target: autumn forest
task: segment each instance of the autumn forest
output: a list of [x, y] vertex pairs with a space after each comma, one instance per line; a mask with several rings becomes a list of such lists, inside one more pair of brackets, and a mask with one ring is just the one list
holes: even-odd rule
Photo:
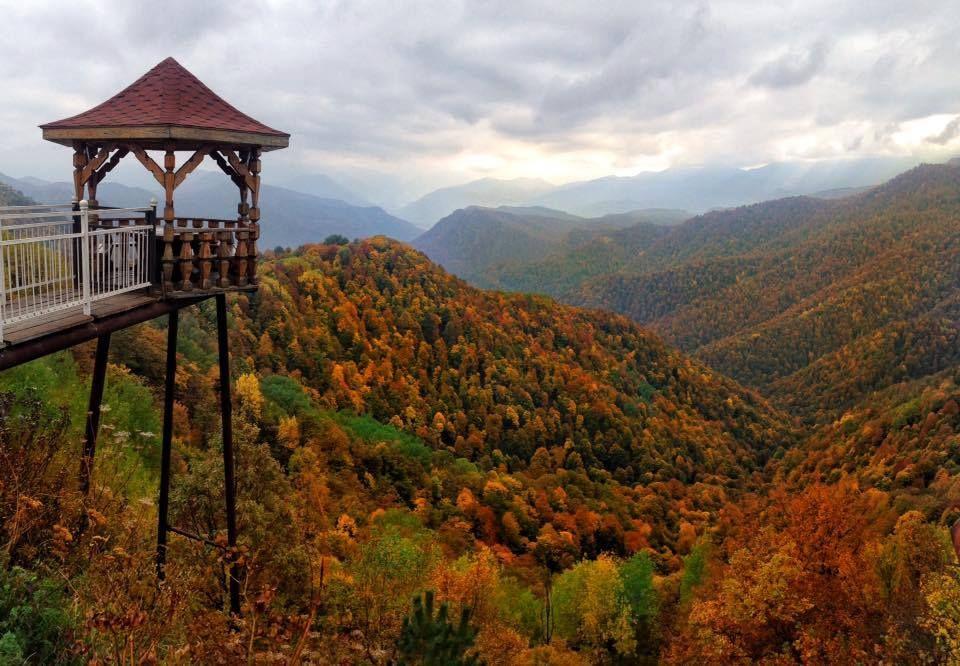
[[[692, 663], [957, 663], [960, 658], [960, 575], [949, 529], [960, 519], [960, 358], [957, 347], [960, 246], [960, 165], [924, 165], [869, 191], [834, 200], [797, 197], [708, 213], [677, 224], [638, 223], [565, 232], [546, 256], [461, 266], [474, 287], [408, 245], [383, 237], [342, 239], [265, 252], [258, 292], [229, 298], [240, 547], [229, 553], [223, 531], [215, 314], [212, 301], [182, 312], [176, 392], [171, 521], [204, 541], [173, 540], [164, 583], [153, 578], [157, 480], [166, 323], [161, 318], [115, 334], [108, 373], [94, 488], [84, 495], [77, 475], [94, 347], [88, 343], [0, 373], [0, 664], [146, 663], [395, 663], [538, 665]], [[242, 616], [232, 618], [223, 609], [226, 563], [235, 556], [242, 566]], [[3, 203], [20, 204], [20, 194], [0, 188]]]

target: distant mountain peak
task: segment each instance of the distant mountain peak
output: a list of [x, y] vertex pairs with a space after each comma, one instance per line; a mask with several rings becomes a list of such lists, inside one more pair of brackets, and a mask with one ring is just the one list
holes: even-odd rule
[[485, 178], [460, 185], [438, 189], [403, 207], [397, 212], [403, 217], [425, 228], [430, 226], [454, 211], [472, 206], [480, 206], [490, 208], [507, 205], [522, 205], [555, 187], [545, 180], [530, 178], [504, 179]]

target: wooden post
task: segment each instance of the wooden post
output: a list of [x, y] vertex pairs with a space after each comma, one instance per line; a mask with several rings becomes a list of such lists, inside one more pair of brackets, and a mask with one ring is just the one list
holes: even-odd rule
[[[86, 182], [87, 196], [83, 198], [86, 199], [90, 207], [95, 210], [99, 205], [97, 197], [98, 181], [95, 172], [90, 172], [86, 178]], [[97, 154], [97, 150], [96, 146], [88, 146], [87, 153], [87, 160], [89, 167], [96, 166], [89, 163], [93, 161]]]
[[168, 326], [165, 388], [162, 432], [161, 469], [158, 510], [158, 531], [156, 561], [157, 576], [162, 581], [165, 576], [164, 568], [166, 561], [167, 537], [169, 526], [168, 518], [170, 475], [173, 421], [173, 412], [175, 393], [176, 353], [179, 311], [175, 309], [168, 314]]
[[86, 154], [86, 165], [81, 176], [82, 182], [86, 184], [87, 196], [81, 198], [86, 200], [91, 212], [89, 220], [94, 225], [99, 224], [99, 217], [96, 212], [99, 208], [99, 203], [97, 197], [97, 192], [99, 181], [98, 174], [96, 170], [105, 160], [109, 153], [109, 146], [98, 147], [96, 144], [87, 143], [85, 148]]
[[171, 223], [175, 217], [174, 199], [175, 181], [176, 176], [175, 171], [176, 160], [174, 151], [171, 147], [166, 150], [164, 158], [164, 165], [165, 171], [163, 175], [164, 180], [165, 200], [164, 216], [165, 222]]
[[232, 422], [232, 410], [226, 304], [225, 294], [221, 293], [216, 295], [220, 384], [224, 473], [228, 546], [231, 550], [228, 574], [229, 578], [229, 592], [230, 610], [233, 615], [240, 615], [240, 584], [237, 565], [235, 561], [237, 540], [236, 513], [236, 483], [235, 479]]
[[85, 440], [81, 461], [81, 490], [84, 495], [88, 494], [90, 487], [100, 419], [106, 369], [110, 340], [110, 333], [106, 333], [98, 337], [86, 421]]
[[253, 149], [250, 154], [249, 167], [252, 182], [251, 193], [251, 206], [249, 211], [250, 229], [250, 237], [248, 245], [248, 252], [249, 260], [247, 274], [250, 283], [256, 285], [259, 281], [257, 275], [257, 266], [258, 256], [257, 241], [259, 237], [259, 229], [260, 211], [259, 207], [260, 179], [259, 173], [261, 169], [260, 154], [260, 149]]
[[88, 162], [87, 158], [86, 147], [85, 143], [75, 142], [74, 147], [73, 163], [74, 169], [74, 195], [76, 202], [85, 199], [84, 192], [85, 181], [83, 179], [83, 172]]
[[245, 181], [241, 178], [238, 183], [240, 198], [237, 221], [236, 242], [233, 258], [234, 285], [239, 286], [246, 286], [247, 282], [248, 257], [247, 240], [249, 236], [249, 205], [247, 201], [249, 190]]
[[165, 194], [163, 242], [162, 264], [163, 276], [163, 290], [165, 294], [174, 290], [173, 276], [175, 260], [174, 251], [174, 222], [175, 214], [173, 192], [174, 194], [175, 171], [175, 154], [172, 149], [168, 149], [165, 155], [164, 164], [166, 171], [162, 175]]

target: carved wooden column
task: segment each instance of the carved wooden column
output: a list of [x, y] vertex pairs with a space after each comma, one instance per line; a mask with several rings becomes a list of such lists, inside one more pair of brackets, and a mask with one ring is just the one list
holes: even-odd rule
[[75, 201], [80, 201], [84, 199], [84, 189], [85, 183], [83, 179], [83, 172], [88, 162], [86, 150], [86, 144], [78, 142], [74, 144], [73, 167], [74, 165], [74, 193]]
[[[87, 159], [88, 163], [86, 179], [87, 196], [85, 197], [91, 210], [97, 210], [99, 204], [97, 198], [98, 181], [96, 171], [91, 170], [96, 168], [98, 162], [102, 162], [102, 159], [98, 160], [98, 153], [94, 147], [88, 145], [87, 150]], [[93, 223], [98, 221], [94, 216]]]
[[[248, 282], [247, 276], [248, 264], [249, 217], [250, 207], [247, 200], [249, 191], [247, 183], [241, 172], [238, 176], [237, 184], [240, 192], [240, 202], [238, 206], [238, 213], [235, 251], [233, 256], [234, 282], [235, 286], [245, 286]], [[243, 163], [247, 156], [241, 151], [240, 163]], [[242, 166], [237, 168], [242, 170]]]
[[259, 202], [260, 180], [259, 174], [261, 169], [260, 150], [255, 148], [251, 154], [249, 164], [249, 171], [251, 178], [251, 207], [249, 212], [250, 228], [250, 240], [248, 246], [248, 268], [249, 282], [254, 285], [258, 284], [257, 268], [258, 258], [257, 242], [259, 238], [259, 225], [260, 213]]
[[165, 154], [164, 165], [163, 182], [165, 193], [164, 220], [162, 264], [164, 291], [169, 292], [174, 290], [173, 276], [175, 260], [174, 249], [175, 232], [174, 227], [175, 212], [173, 195], [175, 180], [175, 154], [172, 149], [168, 149]]

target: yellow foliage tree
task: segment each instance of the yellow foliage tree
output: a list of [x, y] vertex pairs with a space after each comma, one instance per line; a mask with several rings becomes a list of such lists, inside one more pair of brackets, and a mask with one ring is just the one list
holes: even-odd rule
[[300, 439], [300, 432], [299, 423], [296, 416], [282, 417], [278, 425], [277, 437], [281, 444], [292, 449], [298, 446]]
[[260, 418], [264, 401], [263, 396], [261, 392], [259, 380], [255, 374], [251, 373], [247, 373], [240, 376], [236, 382], [236, 394], [241, 408], [246, 410], [249, 414], [256, 418]]

